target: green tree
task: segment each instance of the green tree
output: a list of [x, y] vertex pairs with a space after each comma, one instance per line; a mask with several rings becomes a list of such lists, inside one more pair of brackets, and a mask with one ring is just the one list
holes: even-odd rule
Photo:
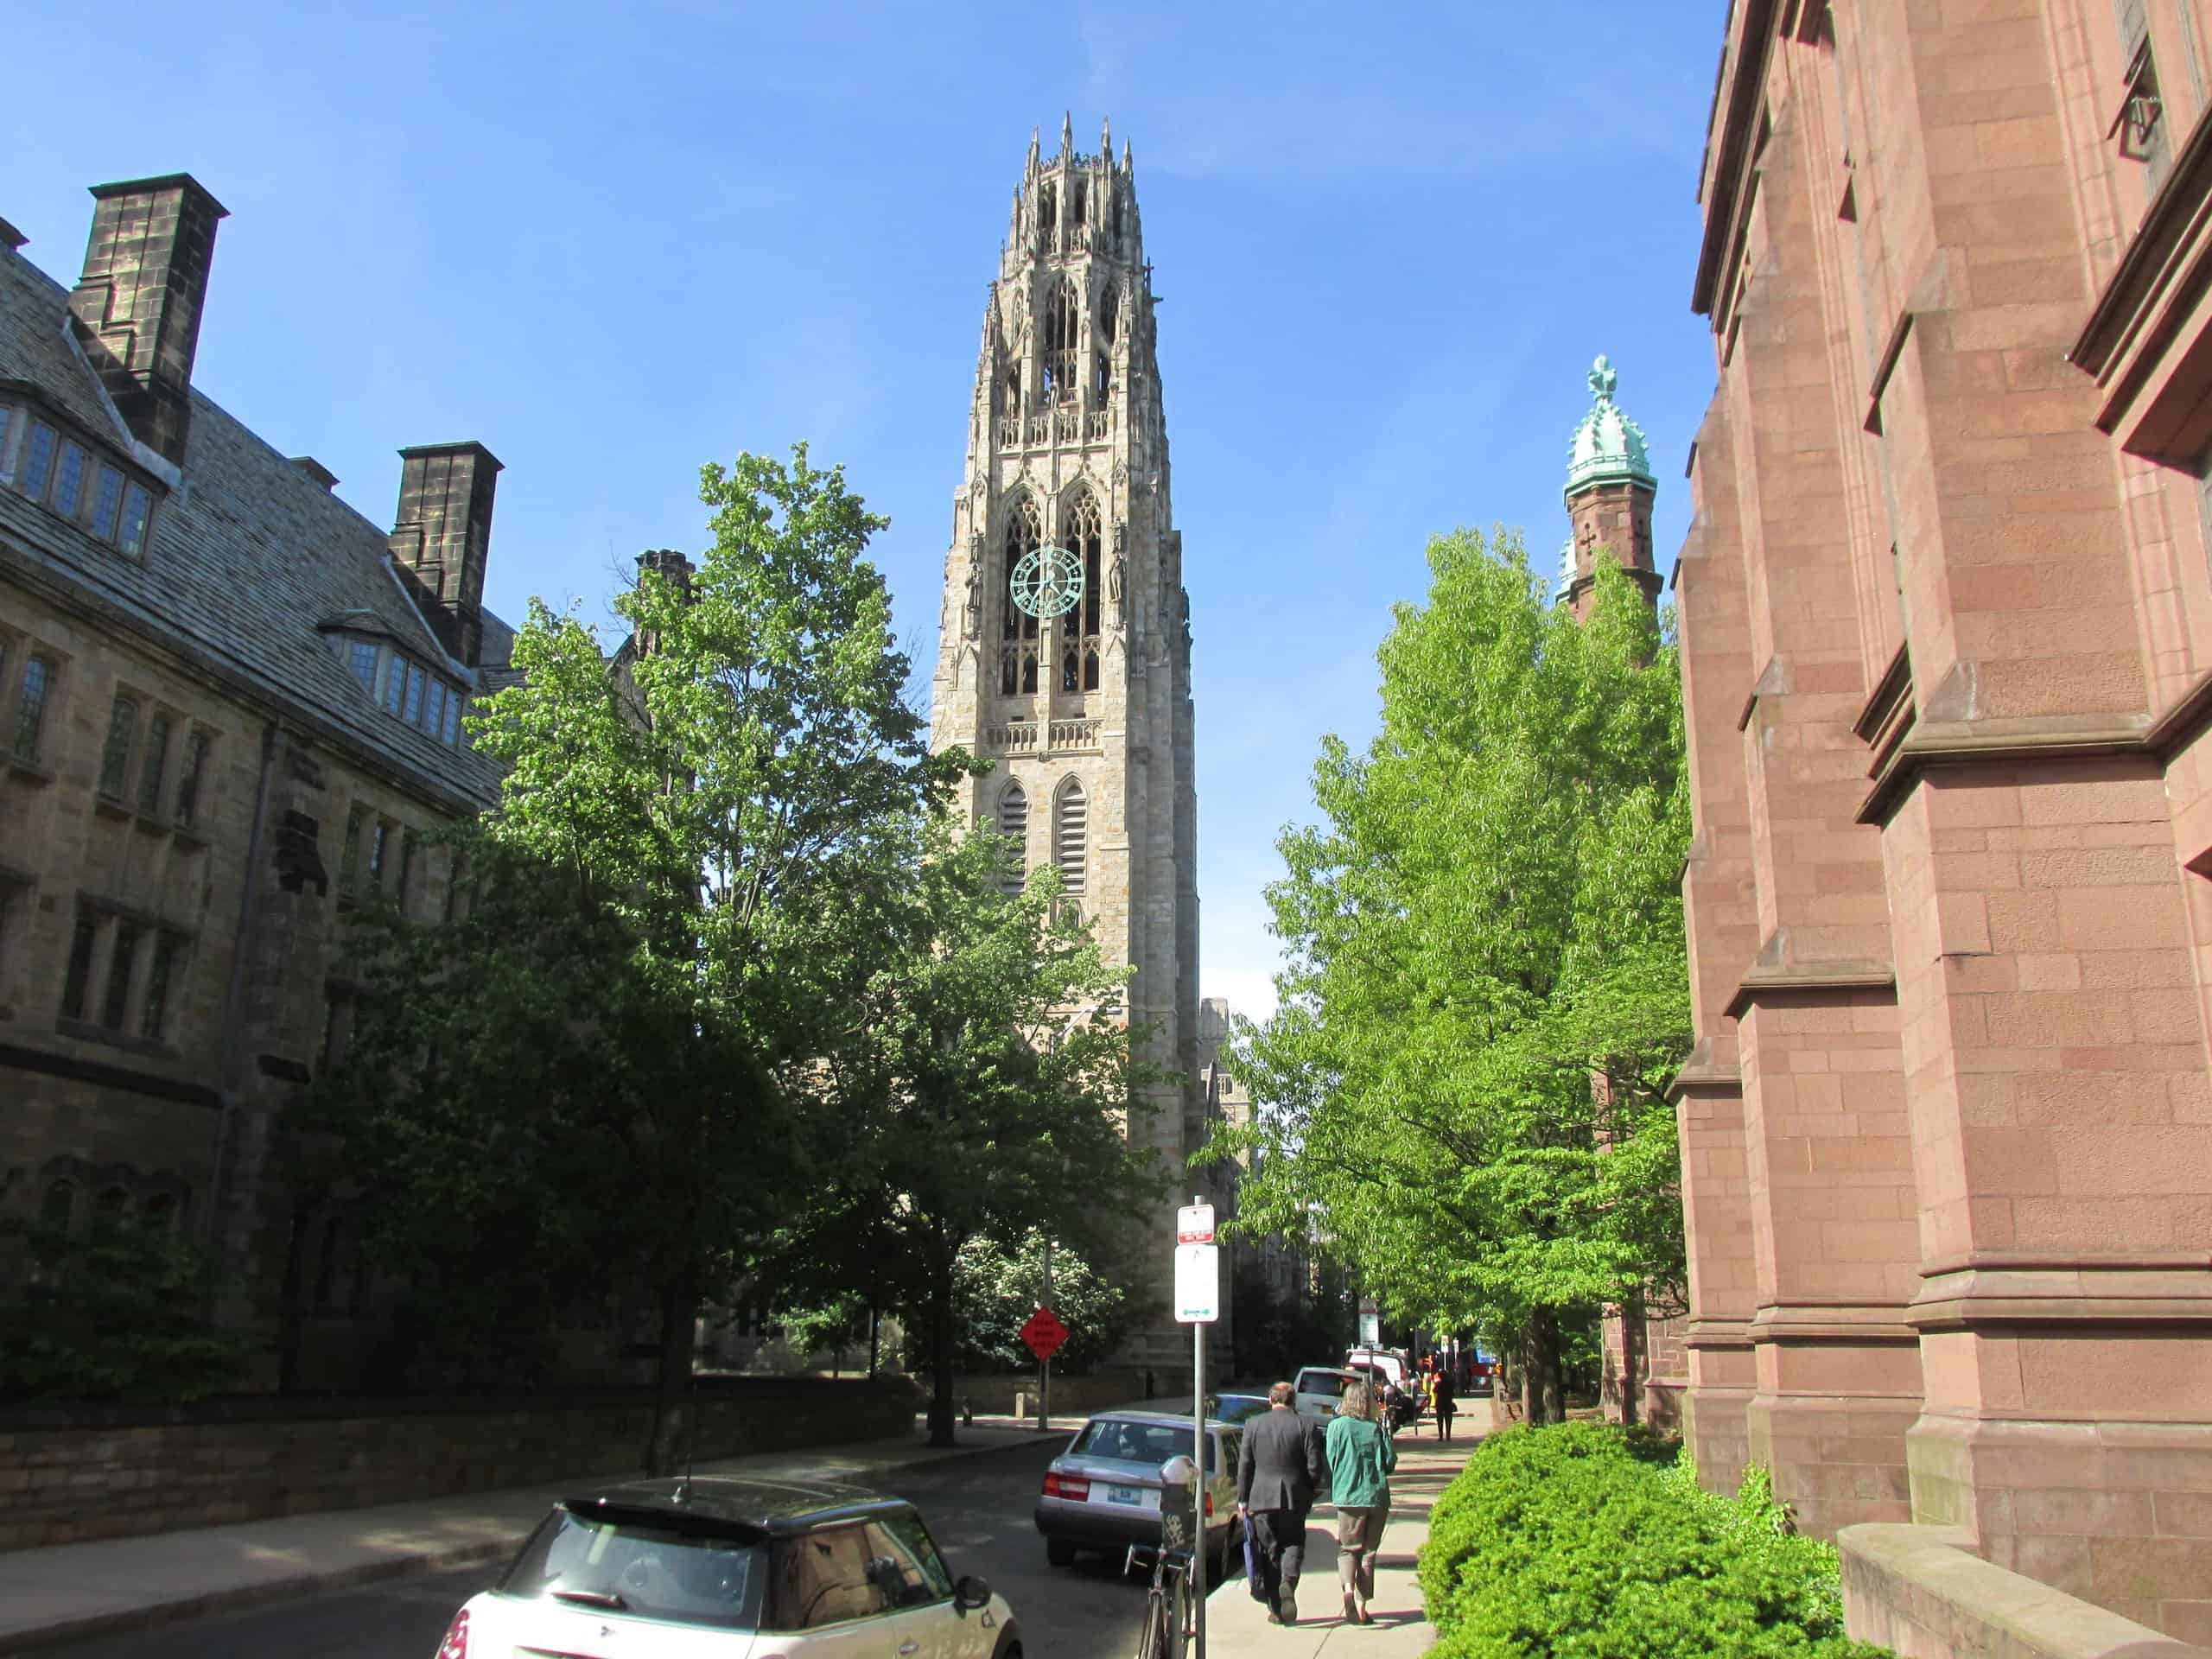
[[[549, 1281], [572, 1269], [593, 1286], [633, 1274], [658, 1300], [659, 1389], [647, 1467], [675, 1466], [702, 1296], [784, 1220], [798, 1177], [791, 1111], [822, 1034], [809, 988], [856, 883], [883, 880], [910, 818], [943, 799], [964, 760], [929, 756], [923, 720], [902, 698], [910, 664], [892, 639], [889, 595], [864, 549], [883, 521], [800, 446], [788, 465], [750, 454], [701, 470], [713, 539], [695, 576], [681, 583], [649, 570], [614, 605], [642, 646], [607, 658], [592, 629], [534, 601], [512, 652], [519, 677], [480, 702], [468, 724], [473, 743], [505, 767], [499, 803], [483, 820], [473, 864], [486, 891], [466, 925], [437, 931], [386, 916], [364, 1005], [366, 1050], [327, 1092], [330, 1118], [367, 1157], [379, 1238], [416, 1272], [480, 1273], [495, 1242], [541, 1250]], [[478, 1281], [487, 1301], [516, 1289], [505, 1274]]]
[[1616, 568], [1604, 564], [1586, 624], [1550, 605], [1515, 535], [1462, 531], [1432, 541], [1427, 603], [1402, 606], [1382, 651], [1382, 730], [1363, 755], [1330, 737], [1313, 774], [1322, 823], [1281, 836], [1287, 873], [1268, 893], [1286, 956], [1276, 1016], [1238, 1034], [1239, 1071], [1274, 1109], [1246, 1131], [1221, 1134], [1205, 1156], [1262, 1150], [1240, 1192], [1240, 1225], [1257, 1233], [1302, 1226], [1313, 1209], [1389, 1314], [1409, 1324], [1514, 1332], [1524, 1344], [1540, 1415], [1557, 1414], [1561, 1319], [1610, 1300], [1671, 1306], [1683, 1281], [1677, 1150], [1663, 1087], [1687, 1050], [1689, 1020], [1678, 874], [1688, 833], [1678, 661], [1645, 600]]
[[1130, 1325], [1132, 1309], [1128, 1288], [1100, 1273], [1083, 1254], [1052, 1238], [1047, 1292], [1046, 1230], [1033, 1226], [1007, 1242], [980, 1237], [969, 1240], [955, 1258], [954, 1306], [960, 1361], [969, 1370], [1021, 1369], [1036, 1363], [1019, 1336], [1020, 1328], [1038, 1306], [1049, 1304], [1069, 1332], [1068, 1340], [1053, 1357], [1055, 1370], [1079, 1375], [1116, 1352]]
[[1085, 931], [1052, 918], [1058, 873], [1040, 868], [1017, 893], [1006, 892], [1007, 844], [988, 833], [960, 834], [941, 817], [918, 829], [916, 852], [898, 861], [903, 881], [861, 883], [839, 914], [850, 931], [850, 982], [820, 997], [842, 1011], [842, 1026], [807, 1076], [818, 1103], [809, 1117], [821, 1171], [813, 1215], [785, 1241], [783, 1269], [875, 1285], [901, 1309], [930, 1369], [931, 1443], [951, 1445], [960, 1329], [956, 1291], [962, 1253], [976, 1239], [1007, 1243], [1044, 1226], [1079, 1251], [1101, 1260], [1114, 1246], [1116, 1221], [1156, 1194], [1166, 1174], [1142, 1141], [1139, 1085], [1152, 1073], [1134, 1059], [1120, 982]]

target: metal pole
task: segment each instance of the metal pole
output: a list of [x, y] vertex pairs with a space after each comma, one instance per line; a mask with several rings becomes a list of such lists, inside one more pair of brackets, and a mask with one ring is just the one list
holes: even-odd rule
[[[1049, 1395], [1051, 1360], [1049, 1355], [1041, 1360], [1037, 1428], [1039, 1433], [1049, 1433]], [[1052, 1241], [1048, 1236], [1045, 1241], [1043, 1306], [1050, 1307], [1052, 1300]]]
[[[1203, 1321], [1192, 1323], [1194, 1346], [1193, 1396], [1194, 1451], [1199, 1475], [1194, 1487], [1194, 1545], [1191, 1572], [1194, 1615], [1194, 1659], [1205, 1659], [1207, 1541], [1206, 1529], [1206, 1497], [1211, 1488], [1206, 1421], [1205, 1366], [1207, 1325]], [[1194, 1205], [1205, 1204], [1203, 1194], [1193, 1198]]]

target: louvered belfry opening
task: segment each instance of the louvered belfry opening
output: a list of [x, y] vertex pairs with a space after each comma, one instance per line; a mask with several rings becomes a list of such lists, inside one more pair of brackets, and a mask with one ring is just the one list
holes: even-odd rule
[[1084, 885], [1087, 842], [1087, 800], [1079, 785], [1071, 782], [1063, 789], [1057, 801], [1054, 827], [1054, 855], [1060, 874], [1064, 891], [1080, 892]]
[[1003, 889], [1010, 895], [1020, 892], [1026, 873], [1026, 848], [1028, 811], [1026, 796], [1018, 784], [1009, 783], [998, 804], [996, 827], [999, 834], [1011, 842], [1006, 869], [1001, 879]]

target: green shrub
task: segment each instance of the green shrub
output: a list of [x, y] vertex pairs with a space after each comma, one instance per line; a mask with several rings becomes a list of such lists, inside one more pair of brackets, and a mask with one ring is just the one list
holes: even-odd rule
[[79, 1237], [10, 1219], [0, 1224], [0, 1262], [22, 1276], [12, 1294], [0, 1294], [0, 1403], [102, 1401], [182, 1404], [219, 1391], [234, 1381], [245, 1356], [239, 1340], [213, 1327], [203, 1315], [200, 1263], [195, 1252], [160, 1228], [125, 1220]]
[[1486, 1438], [1435, 1506], [1418, 1567], [1426, 1607], [1441, 1637], [1433, 1653], [1443, 1659], [1703, 1659], [1740, 1655], [1748, 1659], [1875, 1659], [1885, 1651], [1844, 1637], [1834, 1552], [1823, 1544], [1795, 1535], [1764, 1484], [1749, 1480], [1737, 1500], [1701, 1492], [1673, 1446], [1645, 1432], [1582, 1421], [1549, 1428], [1511, 1430]]

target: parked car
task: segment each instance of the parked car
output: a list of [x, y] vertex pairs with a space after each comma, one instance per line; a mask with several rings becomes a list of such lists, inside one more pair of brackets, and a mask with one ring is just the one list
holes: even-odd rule
[[[1163, 1483], [1160, 1466], [1173, 1456], [1192, 1457], [1193, 1430], [1190, 1417], [1148, 1410], [1119, 1410], [1093, 1416], [1047, 1468], [1034, 1512], [1035, 1526], [1045, 1539], [1048, 1562], [1056, 1567], [1071, 1566], [1080, 1548], [1099, 1548], [1118, 1556], [1132, 1547], [1151, 1553], [1160, 1548]], [[1209, 1582], [1220, 1582], [1236, 1558], [1237, 1542], [1235, 1475], [1242, 1436], [1236, 1428], [1217, 1420], [1208, 1421], [1205, 1479]]]
[[757, 1635], [786, 1659], [839, 1659], [863, 1650], [921, 1659], [1020, 1659], [1022, 1640], [1011, 1608], [978, 1577], [953, 1578], [912, 1503], [835, 1484], [699, 1478], [626, 1483], [555, 1503], [493, 1588], [470, 1599], [454, 1616], [435, 1659], [505, 1659], [512, 1653], [574, 1655], [613, 1652], [642, 1659], [678, 1659], [745, 1651]]
[[1402, 1427], [1420, 1417], [1420, 1398], [1409, 1385], [1410, 1364], [1401, 1351], [1355, 1348], [1347, 1354], [1344, 1368], [1362, 1374], [1390, 1407], [1390, 1425], [1394, 1429]]
[[1268, 1409], [1271, 1403], [1266, 1393], [1228, 1393], [1210, 1396], [1210, 1416], [1225, 1425], [1237, 1426]]
[[1339, 1400], [1351, 1384], [1370, 1380], [1363, 1374], [1349, 1369], [1308, 1367], [1302, 1369], [1295, 1378], [1294, 1408], [1300, 1414], [1325, 1421], [1336, 1415]]

